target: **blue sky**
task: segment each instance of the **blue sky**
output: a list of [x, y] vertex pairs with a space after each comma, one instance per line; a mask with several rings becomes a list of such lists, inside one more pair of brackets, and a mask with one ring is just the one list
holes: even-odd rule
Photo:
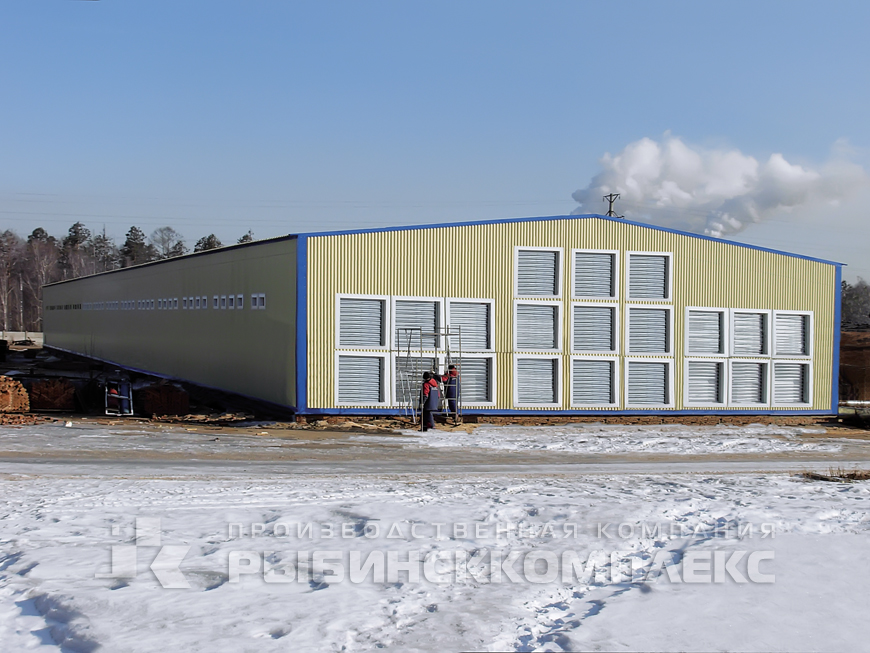
[[[868, 170], [870, 66], [870, 7], [867, 3], [751, 2], [227, 2], [9, 1], [0, 5], [0, 225], [25, 235], [38, 225], [60, 235], [77, 219], [120, 240], [132, 223], [147, 231], [171, 224], [191, 242], [212, 231], [229, 244], [250, 228], [258, 238], [298, 231], [563, 214], [578, 208], [571, 196], [602, 171], [601, 158], [646, 138], [662, 143], [670, 135], [705, 153], [735, 151], [764, 163], [773, 153], [809, 170], [823, 170], [834, 159]], [[870, 196], [863, 181], [847, 192], [764, 214], [762, 221], [727, 237], [849, 263], [845, 277], [870, 276], [866, 217]]]

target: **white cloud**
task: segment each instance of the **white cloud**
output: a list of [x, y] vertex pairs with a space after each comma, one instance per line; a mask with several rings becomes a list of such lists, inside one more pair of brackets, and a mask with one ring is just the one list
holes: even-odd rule
[[832, 207], [861, 188], [867, 188], [870, 178], [861, 166], [848, 161], [848, 144], [837, 141], [830, 162], [815, 170], [789, 162], [779, 153], [772, 154], [764, 163], [737, 150], [705, 149], [688, 145], [678, 138], [666, 133], [659, 143], [647, 137], [632, 143], [615, 155], [605, 154], [600, 161], [602, 170], [585, 188], [575, 192], [572, 197], [581, 205], [574, 213], [604, 213], [602, 195], [620, 193], [615, 209], [628, 218], [719, 237], [740, 232], [749, 225], [781, 212], [814, 205]]

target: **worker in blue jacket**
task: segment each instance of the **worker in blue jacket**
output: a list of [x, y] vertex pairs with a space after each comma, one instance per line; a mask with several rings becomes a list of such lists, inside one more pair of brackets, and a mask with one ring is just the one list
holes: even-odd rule
[[444, 388], [444, 393], [449, 414], [453, 417], [454, 423], [458, 423], [458, 412], [457, 408], [460, 389], [460, 381], [455, 364], [448, 367], [448, 373], [442, 377]]
[[434, 413], [440, 409], [440, 391], [437, 379], [432, 376], [430, 372], [424, 372], [420, 396], [420, 403], [422, 416], [421, 423], [421, 431], [426, 431], [430, 428], [434, 428]]

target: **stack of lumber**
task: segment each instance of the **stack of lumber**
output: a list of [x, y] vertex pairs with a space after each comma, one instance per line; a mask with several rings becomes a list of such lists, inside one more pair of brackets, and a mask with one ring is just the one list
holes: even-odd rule
[[0, 376], [0, 412], [7, 413], [28, 412], [30, 408], [30, 403], [28, 393], [21, 383], [12, 378], [5, 376]]
[[72, 383], [65, 379], [49, 379], [33, 383], [30, 392], [30, 399], [32, 410], [50, 410], [75, 411], [74, 397], [75, 389]]
[[142, 410], [147, 415], [187, 415], [189, 411], [189, 398], [187, 393], [182, 389], [170, 384], [156, 384], [141, 391]]

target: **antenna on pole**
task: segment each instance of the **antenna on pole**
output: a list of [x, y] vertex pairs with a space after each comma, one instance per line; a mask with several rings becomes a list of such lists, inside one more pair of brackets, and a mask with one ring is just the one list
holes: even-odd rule
[[603, 201], [609, 202], [609, 207], [606, 216], [619, 218], [623, 218], [625, 216], [617, 215], [613, 209], [613, 206], [616, 200], [620, 197], [620, 193], [611, 193], [604, 196]]

